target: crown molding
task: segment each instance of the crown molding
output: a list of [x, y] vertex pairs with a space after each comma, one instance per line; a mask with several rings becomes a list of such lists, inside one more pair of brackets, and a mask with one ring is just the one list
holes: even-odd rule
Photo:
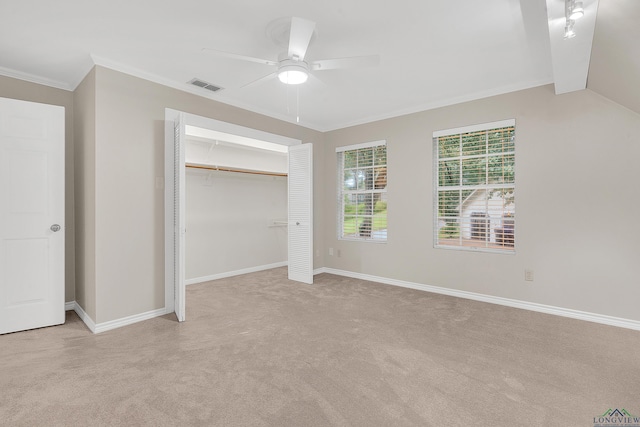
[[465, 95], [446, 98], [430, 103], [416, 105], [412, 107], [397, 110], [383, 114], [370, 116], [362, 119], [338, 124], [329, 128], [323, 129], [324, 132], [332, 131], [394, 118], [450, 106], [497, 96], [548, 85], [554, 83], [553, 78], [544, 79], [521, 83], [508, 85], [484, 91], [480, 91]]
[[18, 71], [0, 66], [0, 75], [1, 75], [73, 92], [95, 66], [99, 66], [188, 93], [278, 120], [307, 128], [319, 132], [328, 132], [403, 116], [458, 104], [529, 89], [554, 83], [554, 78], [549, 78], [506, 86], [489, 90], [447, 98], [431, 103], [422, 104], [377, 115], [368, 116], [361, 119], [336, 124], [329, 126], [323, 126], [305, 121], [296, 122], [294, 118], [284, 115], [278, 114], [246, 104], [227, 99], [215, 93], [205, 93], [199, 88], [190, 86], [186, 83], [178, 82], [157, 75], [101, 56], [91, 54], [83, 65], [71, 84], [50, 79], [44, 77]]
[[95, 55], [91, 55], [94, 64], [106, 68], [139, 78], [178, 90], [238, 108], [265, 116], [278, 120], [290, 123], [317, 131], [322, 132], [323, 129], [313, 124], [306, 122], [296, 122], [292, 117], [277, 114], [242, 103], [233, 101], [219, 97], [215, 92], [207, 93], [201, 89], [184, 82], [179, 82], [156, 75], [106, 58]]
[[96, 65], [90, 54], [80, 68], [80, 72], [76, 73], [76, 77], [72, 80], [72, 84], [70, 85], [73, 89], [74, 92], [77, 88]]
[[0, 66], [0, 75], [25, 81], [68, 91], [72, 91], [75, 89], [67, 83], [55, 80], [32, 74]]

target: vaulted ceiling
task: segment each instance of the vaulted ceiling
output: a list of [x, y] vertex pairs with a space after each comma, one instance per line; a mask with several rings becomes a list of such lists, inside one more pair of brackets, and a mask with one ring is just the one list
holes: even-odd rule
[[612, 100], [640, 114], [640, 42], [640, 0], [600, 0], [591, 57], [587, 87]]
[[[557, 94], [585, 88], [591, 59], [631, 67], [636, 76], [624, 84], [638, 83], [638, 48], [625, 40], [638, 40], [637, 19], [624, 18], [621, 23], [631, 33], [628, 39], [618, 29], [620, 10], [637, 15], [638, 0], [585, 0], [585, 20], [577, 22], [577, 38], [563, 41], [564, 0], [460, 0], [453, 2], [430, 0], [326, 0], [322, 2], [283, 0], [183, 0], [179, 2], [164, 0], [111, 0], [107, 2], [89, 2], [85, 0], [26, 0], [2, 3], [3, 24], [0, 28], [0, 73], [73, 91], [94, 63], [277, 118], [301, 124], [319, 130], [326, 130], [555, 82]], [[213, 55], [202, 48], [207, 48], [276, 61], [282, 50], [267, 33], [268, 25], [282, 17], [298, 16], [316, 22], [316, 34], [306, 55], [309, 60], [379, 54], [381, 63], [376, 67], [318, 72], [304, 85], [287, 86], [274, 79], [242, 87], [274, 71], [268, 65]], [[194, 77], [224, 88], [215, 93], [187, 84]], [[604, 82], [611, 73], [610, 67], [591, 64], [591, 72]]]

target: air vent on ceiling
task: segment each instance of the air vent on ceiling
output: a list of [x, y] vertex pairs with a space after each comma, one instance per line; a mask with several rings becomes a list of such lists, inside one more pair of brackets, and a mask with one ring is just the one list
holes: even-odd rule
[[209, 83], [197, 78], [191, 79], [188, 83], [202, 88], [210, 91], [215, 92], [222, 89], [222, 88]]

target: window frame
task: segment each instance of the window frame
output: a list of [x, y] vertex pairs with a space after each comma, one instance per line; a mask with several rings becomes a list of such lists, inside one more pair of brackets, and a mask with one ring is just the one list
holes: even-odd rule
[[[516, 119], [508, 119], [499, 121], [436, 131], [432, 134], [433, 160], [433, 248], [440, 249], [507, 254], [515, 255], [516, 251], [516, 210], [515, 206], [516, 190]], [[512, 202], [503, 206], [503, 214], [499, 222], [500, 226], [491, 226], [492, 218], [488, 212], [484, 212], [485, 216], [475, 216], [473, 211], [469, 217], [469, 225], [470, 241], [472, 238], [474, 218], [484, 218], [484, 223], [489, 224], [489, 234], [483, 239], [484, 243], [477, 246], [463, 243], [464, 239], [460, 228], [464, 226], [464, 218], [460, 208], [463, 201], [461, 197], [457, 215], [448, 217], [457, 218], [459, 238], [459, 244], [443, 244], [440, 240], [440, 191], [459, 191], [473, 191], [468, 197], [478, 190], [486, 192], [499, 189], [510, 189], [512, 194]], [[485, 167], [487, 179], [484, 184], [464, 186], [464, 160], [475, 157], [487, 157], [487, 166], [491, 157], [499, 156], [504, 158], [506, 154], [513, 157], [513, 182], [489, 183], [489, 168]], [[480, 155], [465, 155], [462, 151], [462, 135], [500, 129], [513, 128], [512, 149], [491, 155], [489, 151], [488, 136], [485, 153]], [[457, 136], [461, 137], [459, 155], [443, 159], [459, 159], [460, 163], [458, 185], [450, 186], [440, 186], [440, 159], [439, 138]], [[501, 231], [502, 248], [497, 242], [490, 246], [492, 230], [497, 241], [496, 229]], [[509, 240], [511, 244], [505, 241], [504, 224], [509, 224], [511, 237]], [[513, 205], [508, 211], [504, 208]]]
[[[372, 207], [371, 217], [372, 217], [371, 236], [348, 235], [344, 236], [344, 196], [347, 194], [383, 194], [386, 200], [388, 184], [382, 189], [375, 189], [375, 181], [372, 189], [366, 190], [344, 190], [345, 153], [365, 149], [370, 149], [374, 150], [379, 147], [385, 147], [385, 161], [384, 165], [376, 165], [374, 159], [372, 166], [365, 166], [365, 168], [370, 168], [385, 167], [385, 173], [388, 173], [388, 153], [386, 140], [379, 140], [369, 142], [354, 144], [346, 146], [336, 147], [337, 181], [337, 226], [336, 228], [338, 240], [365, 242], [383, 244], [388, 242], [388, 222], [386, 227], [387, 232], [384, 238], [373, 238], [373, 217], [375, 214], [375, 203]], [[388, 221], [388, 212], [385, 219]], [[356, 218], [358, 217], [356, 212]]]

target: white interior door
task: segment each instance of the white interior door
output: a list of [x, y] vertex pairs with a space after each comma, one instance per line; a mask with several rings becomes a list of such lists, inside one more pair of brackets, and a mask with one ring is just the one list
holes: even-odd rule
[[288, 202], [288, 279], [313, 284], [313, 220], [312, 216], [313, 208], [313, 174], [312, 143], [289, 147]]
[[0, 98], [0, 334], [65, 323], [64, 245], [65, 240], [64, 205], [64, 107]]

